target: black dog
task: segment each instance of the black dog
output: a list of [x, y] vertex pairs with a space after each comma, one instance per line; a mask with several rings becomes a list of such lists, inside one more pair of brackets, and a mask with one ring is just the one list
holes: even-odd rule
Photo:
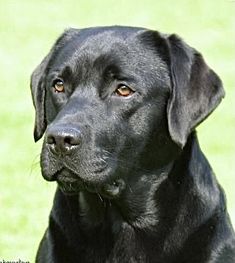
[[33, 73], [31, 83], [34, 105], [36, 109], [35, 140], [39, 140], [45, 132], [45, 137], [41, 157], [42, 176], [47, 180], [59, 183], [50, 217], [49, 226], [41, 242], [37, 256], [37, 262], [126, 263], [142, 262], [163, 263], [235, 263], [235, 236], [226, 209], [225, 197], [223, 191], [217, 182], [210, 166], [200, 149], [194, 128], [209, 115], [220, 102], [224, 94], [220, 79], [205, 63], [201, 55], [175, 35], [166, 35], [140, 28], [120, 27], [116, 26], [77, 30], [71, 29], [65, 32], [57, 41], [51, 51]]

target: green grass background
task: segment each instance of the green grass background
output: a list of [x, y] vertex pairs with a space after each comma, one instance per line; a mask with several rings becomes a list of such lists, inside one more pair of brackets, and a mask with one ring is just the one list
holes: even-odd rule
[[214, 169], [218, 179], [227, 193], [228, 207], [233, 222], [235, 226], [235, 157], [235, 116], [234, 112], [235, 96], [235, 58], [234, 15], [235, 1], [223, 0], [180, 0], [176, 1], [166, 0], [147, 0], [143, 1], [133, 0], [105, 0], [101, 1], [89, 0], [42, 0], [38, 1], [28, 0], [0, 0], [0, 141], [0, 259], [11, 260], [21, 259], [33, 262], [37, 247], [46, 226], [55, 188], [54, 184], [45, 182], [40, 175], [39, 158], [41, 143], [35, 144], [32, 136], [34, 117], [34, 111], [31, 101], [29, 86], [29, 80], [31, 72], [46, 54], [57, 37], [66, 27], [82, 27], [117, 24], [150, 27], [168, 33], [175, 32], [179, 34], [190, 44], [202, 52], [208, 64], [222, 77], [226, 91], [226, 97], [213, 115], [198, 128], [201, 145]]

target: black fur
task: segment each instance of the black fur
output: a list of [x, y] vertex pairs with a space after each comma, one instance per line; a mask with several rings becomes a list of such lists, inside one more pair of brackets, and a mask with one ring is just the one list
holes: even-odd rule
[[[45, 134], [41, 157], [42, 176], [47, 180], [59, 182], [55, 197], [48, 228], [41, 242], [37, 256], [36, 262], [129, 263], [133, 262], [167, 263], [235, 263], [235, 236], [226, 209], [226, 204], [223, 191], [217, 182], [210, 166], [199, 147], [195, 129], [219, 104], [224, 94], [220, 79], [206, 64], [200, 54], [175, 35], [166, 35], [147, 29], [115, 26], [83, 29], [69, 29], [59, 38], [47, 56], [32, 74], [31, 87], [36, 114], [34, 138], [38, 140]], [[121, 84], [132, 89], [128, 97], [122, 97], [117, 91]], [[55, 84], [58, 79], [64, 83], [63, 92], [56, 92]]]

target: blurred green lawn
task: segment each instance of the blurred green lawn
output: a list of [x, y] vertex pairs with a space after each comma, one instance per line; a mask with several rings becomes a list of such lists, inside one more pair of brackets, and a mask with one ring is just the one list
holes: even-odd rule
[[234, 189], [235, 177], [235, 153], [235, 115], [234, 111], [235, 97], [235, 83], [234, 79], [235, 61], [234, 13], [235, 1], [223, 0], [202, 0], [194, 1], [180, 0], [176, 1], [166, 0], [162, 1], [152, 0], [139, 1], [109, 0], [98, 1], [92, 0], [59, 0], [42, 0], [38, 1], [28, 0], [0, 0], [0, 72], [1, 78], [0, 113], [0, 136], [1, 140], [0, 149], [0, 204], [1, 208], [0, 225], [0, 259], [11, 260], [21, 259], [33, 262], [37, 247], [47, 224], [47, 220], [52, 202], [55, 186], [44, 181], [40, 174], [39, 163], [40, 143], [35, 145], [32, 136], [34, 113], [31, 101], [29, 86], [29, 80], [31, 72], [46, 54], [58, 35], [67, 27], [81, 27], [118, 24], [148, 27], [169, 33], [174, 32], [178, 33], [190, 44], [202, 52], [208, 63], [220, 76], [223, 80], [227, 95], [220, 106], [210, 118], [199, 127], [199, 134], [201, 145], [213, 167], [218, 179], [226, 191], [229, 210], [235, 226], [235, 193]]

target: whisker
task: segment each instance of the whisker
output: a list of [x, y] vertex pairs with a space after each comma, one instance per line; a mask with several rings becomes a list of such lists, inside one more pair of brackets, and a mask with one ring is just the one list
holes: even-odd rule
[[34, 158], [30, 167], [29, 175], [32, 176], [34, 170], [39, 166], [40, 162], [41, 161], [36, 161], [40, 156], [40, 154], [37, 154]]
[[99, 193], [97, 191], [97, 194], [99, 198], [103, 203], [104, 201]]
[[129, 189], [131, 193], [133, 193], [132, 189], [130, 185], [131, 184], [127, 184], [127, 186]]

